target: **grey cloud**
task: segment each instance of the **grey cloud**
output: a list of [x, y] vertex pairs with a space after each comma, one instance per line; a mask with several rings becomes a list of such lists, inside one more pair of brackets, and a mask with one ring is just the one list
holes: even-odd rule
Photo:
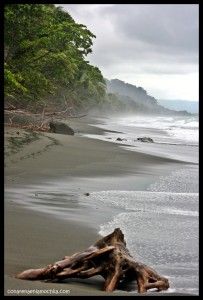
[[163, 47], [164, 50], [174, 48], [177, 52], [179, 48], [185, 51], [194, 51], [196, 54], [198, 47], [198, 5], [166, 5], [115, 5], [112, 7], [102, 9], [101, 12], [110, 18], [114, 24], [116, 32], [118, 32], [122, 38], [129, 39], [139, 40], [151, 45], [157, 46], [155, 48]]
[[100, 33], [101, 42], [99, 46], [111, 44], [114, 49], [115, 40], [122, 41], [122, 45], [118, 45], [123, 49], [131, 47], [140, 52], [140, 47], [142, 52], [152, 52], [169, 54], [174, 55], [189, 54], [197, 60], [198, 44], [198, 5], [141, 5], [137, 4], [131, 5], [118, 4], [114, 5], [63, 5], [84, 20], [90, 25], [99, 40], [97, 32], [103, 27], [103, 23], [107, 20], [112, 27], [115, 35], [113, 42], [107, 28], [104, 27], [103, 37]]
[[120, 74], [126, 77], [126, 81], [134, 76], [132, 74], [151, 74], [158, 75], [187, 74], [198, 73], [198, 30], [199, 26], [198, 14], [199, 6], [194, 4], [155, 5], [123, 4], [107, 5], [67, 4], [63, 6], [77, 22], [84, 24], [97, 36], [93, 43], [93, 53], [89, 55], [87, 59], [93, 64], [98, 66], [106, 77], [110, 76], [115, 78]]

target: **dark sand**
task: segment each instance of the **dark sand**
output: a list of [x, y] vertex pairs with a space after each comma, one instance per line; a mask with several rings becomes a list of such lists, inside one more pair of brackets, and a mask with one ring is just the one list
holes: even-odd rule
[[[92, 244], [99, 238], [98, 231], [98, 224], [105, 220], [111, 212], [101, 214], [97, 212], [75, 210], [68, 220], [53, 217], [48, 214], [29, 209], [17, 203], [15, 197], [10, 197], [8, 191], [12, 188], [24, 188], [28, 185], [33, 184], [43, 185], [54, 180], [66, 180], [68, 189], [72, 192], [81, 193], [110, 189], [121, 188], [128, 190], [143, 188], [160, 176], [166, 174], [180, 166], [180, 162], [141, 153], [127, 151], [112, 143], [89, 139], [79, 136], [83, 132], [101, 134], [102, 130], [89, 126], [87, 120], [72, 120], [72, 126], [78, 133], [74, 136], [57, 135], [49, 133], [43, 134], [37, 139], [15, 148], [8, 148], [8, 137], [21, 137], [25, 136], [25, 131], [13, 128], [5, 128], [5, 144], [9, 152], [5, 156], [5, 261], [5, 295], [16, 295], [20, 293], [27, 296], [30, 290], [30, 295], [55, 295], [59, 291], [58, 295], [91, 295], [109, 295], [102, 291], [103, 278], [97, 277], [86, 280], [70, 280], [65, 283], [48, 283], [37, 281], [33, 282], [15, 279], [14, 275], [22, 270], [44, 266], [58, 260], [66, 255], [82, 250]], [[116, 296], [120, 295], [131, 296], [137, 295], [137, 291], [126, 292], [119, 290], [110, 295]], [[145, 295], [162, 295], [159, 293], [149, 292]], [[167, 293], [163, 295], [175, 295], [175, 293]], [[23, 292], [19, 290], [27, 290]]]

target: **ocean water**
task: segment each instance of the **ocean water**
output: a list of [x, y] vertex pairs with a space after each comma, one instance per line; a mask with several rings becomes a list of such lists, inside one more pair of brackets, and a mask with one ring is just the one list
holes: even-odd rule
[[[90, 125], [99, 127], [105, 130], [103, 135], [91, 134], [85, 134], [86, 137], [98, 139], [119, 144], [119, 146], [131, 151], [143, 152], [157, 156], [178, 160], [191, 163], [198, 163], [199, 159], [199, 121], [198, 116], [146, 116], [131, 115], [127, 116], [123, 116], [103, 118], [97, 118], [98, 124], [90, 124]], [[153, 139], [153, 143], [143, 143], [136, 139], [141, 137], [149, 137]], [[121, 138], [123, 140], [117, 140], [117, 138]]]
[[143, 132], [147, 133], [149, 132], [155, 143], [160, 143], [186, 145], [191, 145], [198, 146], [199, 140], [199, 118], [197, 115], [187, 116], [162, 116], [134, 115], [124, 116], [120, 117], [96, 118], [100, 122], [99, 127], [109, 130], [114, 130], [123, 133], [125, 138], [128, 138], [128, 143], [134, 141], [135, 138], [142, 136]]
[[[100, 224], [99, 233], [104, 236], [110, 233], [117, 227], [121, 228], [125, 235], [128, 247], [133, 256], [139, 260], [153, 267], [161, 274], [167, 277], [170, 283], [170, 288], [166, 293], [175, 292], [183, 292], [197, 295], [199, 292], [199, 222], [199, 185], [198, 164], [199, 156], [198, 139], [199, 133], [197, 116], [178, 117], [142, 116], [127, 116], [114, 118], [100, 119], [99, 127], [118, 132], [111, 132], [107, 131], [103, 136], [89, 135], [89, 137], [102, 139], [110, 142], [119, 143], [120, 146], [132, 151], [139, 151], [163, 157], [167, 157], [185, 162], [179, 169], [166, 176], [162, 176], [155, 182], [142, 191], [135, 190], [129, 191], [120, 190], [95, 192], [90, 196], [100, 209], [105, 206], [108, 209], [116, 209], [116, 214], [107, 222]], [[137, 141], [137, 137], [149, 136], [154, 139], [154, 143], [144, 143]], [[119, 136], [124, 141], [116, 141]]]
[[159, 182], [152, 184], [147, 191], [123, 191], [119, 190], [113, 191], [94, 192], [91, 196], [92, 200], [102, 209], [103, 206], [110, 209], [116, 208], [117, 212], [109, 221], [100, 225], [99, 233], [104, 236], [110, 233], [117, 227], [121, 228], [125, 235], [126, 242], [131, 253], [137, 260], [147, 264], [169, 279], [170, 283], [170, 288], [168, 292], [172, 291], [198, 294], [198, 270], [199, 254], [198, 250], [199, 244], [198, 240], [199, 232], [198, 192], [193, 192], [185, 191], [185, 186], [182, 187], [183, 192], [179, 190], [180, 186], [180, 180], [178, 188], [176, 184], [182, 172], [175, 172], [169, 177], [162, 177]]
[[[181, 144], [198, 145], [199, 135], [199, 122], [197, 116], [162, 116], [135, 116], [129, 117], [121, 118], [117, 121], [121, 124], [128, 127], [151, 129], [156, 129], [164, 131], [166, 134], [161, 140], [164, 144], [164, 141], [170, 143], [174, 142], [174, 144]], [[155, 142], [161, 138], [158, 134], [158, 136], [154, 135]]]

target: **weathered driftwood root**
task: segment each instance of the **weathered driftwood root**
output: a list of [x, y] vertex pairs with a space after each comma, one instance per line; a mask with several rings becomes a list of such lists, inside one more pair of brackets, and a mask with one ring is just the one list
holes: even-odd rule
[[27, 270], [15, 276], [20, 279], [35, 280], [63, 280], [69, 278], [89, 278], [96, 275], [101, 275], [104, 279], [104, 290], [110, 292], [116, 289], [119, 283], [119, 282], [137, 280], [138, 292], [141, 293], [147, 292], [148, 289], [155, 288], [159, 291], [169, 289], [169, 284], [168, 279], [165, 278], [156, 273], [153, 269], [141, 263], [134, 260], [126, 246], [123, 233], [118, 227], [110, 234], [101, 239], [84, 251], [73, 255], [64, 257], [61, 261], [56, 262], [44, 268]]

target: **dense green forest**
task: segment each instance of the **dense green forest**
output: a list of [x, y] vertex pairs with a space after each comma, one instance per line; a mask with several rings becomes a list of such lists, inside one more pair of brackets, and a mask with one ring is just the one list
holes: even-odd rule
[[100, 70], [97, 67], [90, 65], [86, 58], [88, 53], [92, 52], [92, 46], [95, 35], [88, 30], [84, 25], [75, 23], [70, 14], [51, 4], [11, 4], [5, 6], [4, 17], [5, 17], [4, 28], [4, 57], [5, 91], [5, 100], [21, 107], [40, 107], [44, 105], [60, 105], [65, 103], [68, 105], [78, 107], [90, 106], [106, 100], [106, 84]]

